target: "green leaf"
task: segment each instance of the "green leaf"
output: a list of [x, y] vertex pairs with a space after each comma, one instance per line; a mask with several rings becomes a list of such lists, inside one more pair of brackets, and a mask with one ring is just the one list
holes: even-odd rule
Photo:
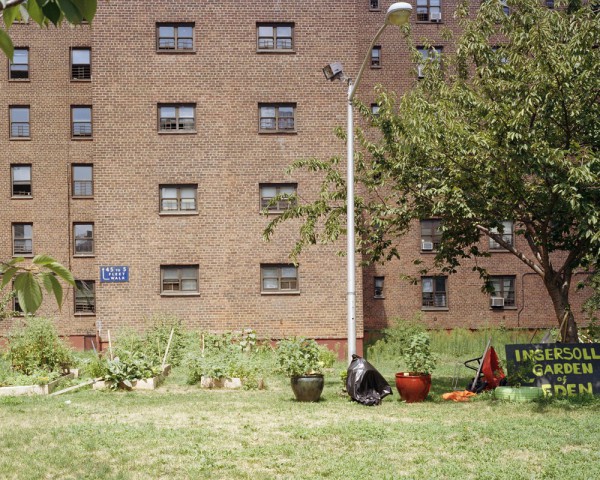
[[57, 0], [59, 6], [67, 20], [72, 24], [76, 25], [81, 23], [83, 19], [83, 15], [77, 6], [73, 2], [73, 0]]
[[78, 8], [82, 14], [84, 19], [91, 23], [95, 15], [97, 8], [97, 0], [73, 0], [75, 4]]
[[53, 262], [55, 263], [46, 264], [45, 267], [53, 272], [68, 283], [73, 286], [75, 286], [75, 281], [73, 276], [70, 271], [58, 262]]
[[17, 272], [17, 269], [13, 267], [8, 267], [2, 274], [2, 281], [0, 284], [0, 290], [2, 290], [10, 281]]
[[11, 261], [5, 262], [3, 262], [7, 265], [12, 266], [18, 263], [20, 263], [24, 261], [26, 259], [23, 257], [15, 257], [10, 260]]
[[56, 278], [54, 274], [50, 273], [45, 273], [41, 275], [43, 280], [44, 285], [47, 291], [48, 292], [53, 294], [56, 300], [59, 310], [62, 306], [63, 296], [63, 291], [62, 287], [60, 283]]
[[[61, 10], [57, 4], [53, 2], [49, 2], [41, 6], [43, 14], [56, 26], [58, 26], [60, 22], [62, 14]], [[38, 0], [38, 6], [41, 2]]]
[[29, 21], [29, 13], [27, 10], [26, 6], [22, 4], [20, 4], [19, 7], [19, 16], [22, 21], [27, 22]]
[[3, 20], [7, 30], [10, 28], [13, 23], [19, 16], [19, 6], [17, 5], [3, 10]]
[[31, 18], [38, 24], [41, 26], [44, 24], [45, 17], [40, 6], [37, 1], [30, 0], [27, 4], [27, 9]]
[[13, 58], [14, 50], [14, 46], [11, 39], [8, 35], [4, 30], [0, 29], [0, 48], [11, 61]]
[[41, 265], [46, 265], [52, 263], [57, 263], [55, 259], [47, 255], [42, 254], [34, 257], [33, 262], [34, 264]]
[[14, 289], [17, 293], [18, 300], [20, 305], [26, 313], [35, 313], [41, 304], [42, 300], [42, 292], [39, 283], [32, 272], [18, 274], [15, 278], [14, 285]]

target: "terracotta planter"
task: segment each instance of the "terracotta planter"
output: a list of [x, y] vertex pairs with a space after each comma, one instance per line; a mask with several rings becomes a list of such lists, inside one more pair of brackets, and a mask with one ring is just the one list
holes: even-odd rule
[[399, 372], [395, 376], [396, 387], [402, 399], [408, 403], [420, 402], [425, 400], [430, 390], [431, 384], [431, 375], [422, 375], [414, 373]]
[[291, 377], [291, 386], [297, 401], [306, 402], [316, 402], [319, 400], [324, 387], [324, 379], [323, 375], [316, 374], [314, 375], [310, 375], [295, 377]]

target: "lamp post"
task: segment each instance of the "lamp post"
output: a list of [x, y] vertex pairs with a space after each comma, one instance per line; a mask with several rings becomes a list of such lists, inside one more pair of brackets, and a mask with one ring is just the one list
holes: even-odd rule
[[353, 99], [372, 50], [374, 46], [387, 26], [392, 25], [401, 26], [408, 23], [412, 9], [410, 4], [403, 2], [392, 3], [387, 11], [384, 23], [380, 28], [373, 39], [354, 82], [348, 77], [344, 76], [341, 64], [337, 62], [327, 66], [322, 70], [328, 80], [340, 79], [346, 80], [348, 85], [347, 101], [347, 320], [348, 342], [348, 363], [352, 361], [352, 355], [356, 353], [356, 290], [355, 267], [355, 228], [354, 205], [354, 146], [353, 115]]

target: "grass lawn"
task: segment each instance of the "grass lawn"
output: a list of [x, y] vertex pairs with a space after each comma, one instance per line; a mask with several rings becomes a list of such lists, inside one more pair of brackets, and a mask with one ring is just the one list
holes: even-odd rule
[[[410, 478], [415, 479], [447, 478], [490, 479], [596, 479], [600, 478], [600, 401], [594, 399], [523, 404], [507, 403], [481, 398], [463, 405], [440, 400], [441, 393], [451, 390], [452, 374], [450, 367], [440, 369], [428, 401], [420, 404], [401, 404], [397, 391], [379, 407], [367, 407], [351, 402], [341, 394], [337, 371], [328, 375], [322, 401], [316, 404], [295, 403], [287, 380], [269, 379], [266, 391], [208, 391], [184, 384], [184, 372], [176, 368], [165, 384], [155, 392], [102, 392], [86, 390], [55, 397], [24, 397], [0, 398], [0, 479], [168, 478], [257, 479], [287, 478], [378, 479]], [[394, 365], [377, 366], [391, 383]]]

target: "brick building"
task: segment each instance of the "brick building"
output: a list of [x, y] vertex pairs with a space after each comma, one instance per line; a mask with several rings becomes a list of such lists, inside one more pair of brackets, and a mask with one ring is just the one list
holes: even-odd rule
[[[100, 3], [93, 26], [42, 30], [35, 24], [15, 24], [10, 31], [16, 48], [14, 62], [0, 61], [0, 106], [5, 113], [0, 132], [0, 258], [46, 252], [71, 269], [83, 289], [69, 292], [61, 312], [48, 300], [40, 312], [58, 317], [60, 329], [82, 345], [85, 339], [125, 325], [142, 328], [146, 319], [157, 313], [175, 314], [191, 327], [221, 331], [250, 327], [263, 336], [305, 335], [343, 345], [346, 334], [346, 261], [335, 254], [344, 244], [308, 248], [296, 269], [288, 259], [299, 224], [283, 224], [271, 243], [263, 243], [262, 232], [268, 220], [260, 211], [274, 194], [296, 191], [304, 200], [316, 197], [320, 180], [305, 172], [284, 173], [296, 158], [340, 156], [345, 150], [332, 131], [345, 123], [345, 88], [324, 80], [321, 67], [338, 60], [352, 76], [356, 71], [391, 1], [355, 0], [311, 1], [261, 0], [242, 2], [205, 0], [113, 0]], [[417, 311], [434, 327], [491, 325], [522, 326], [555, 325], [554, 315], [540, 284], [512, 255], [499, 251], [486, 260], [504, 292], [505, 308], [490, 308], [490, 298], [480, 293], [479, 279], [467, 270], [447, 279], [425, 279], [415, 286], [400, 280], [400, 274], [417, 274], [412, 257], [431, 258], [429, 243], [435, 243], [435, 224], [417, 225], [403, 243], [406, 261], [365, 268], [357, 274], [357, 332], [379, 328], [396, 316], [411, 317]], [[401, 92], [419, 80], [405, 42], [395, 28], [388, 28], [376, 49], [357, 96], [367, 104], [374, 99], [373, 86], [380, 83]], [[419, 1], [411, 19], [414, 38], [427, 37], [445, 52], [453, 48], [441, 35], [442, 28], [459, 29], [451, 16], [456, 2]], [[11, 326], [8, 321], [0, 327], [0, 336]]]

